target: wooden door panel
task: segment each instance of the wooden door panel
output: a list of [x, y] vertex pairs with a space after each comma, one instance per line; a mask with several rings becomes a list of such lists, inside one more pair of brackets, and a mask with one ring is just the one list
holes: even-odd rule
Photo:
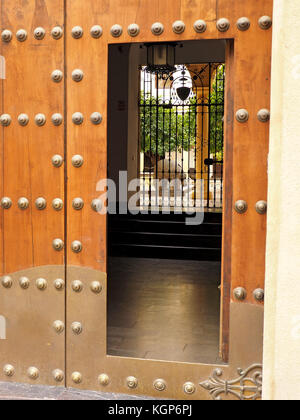
[[[52, 114], [59, 113], [64, 117], [64, 81], [55, 84], [50, 77], [54, 70], [64, 71], [64, 39], [55, 40], [50, 34], [54, 26], [64, 24], [64, 9], [62, 0], [34, 1], [18, 1], [2, 0], [1, 30], [10, 30], [13, 35], [11, 42], [1, 42], [2, 53], [6, 62], [6, 78], [2, 82], [2, 112], [11, 115], [11, 124], [7, 127], [2, 127], [1, 164], [3, 168], [1, 177], [2, 189], [1, 197], [9, 197], [12, 201], [12, 206], [8, 209], [0, 209], [3, 231], [1, 243], [3, 247], [1, 262], [3, 279], [7, 276], [11, 277], [12, 285], [9, 289], [1, 285], [0, 302], [0, 314], [6, 318], [6, 340], [0, 340], [0, 380], [7, 380], [54, 385], [64, 383], [55, 381], [51, 371], [56, 369], [65, 370], [64, 332], [58, 334], [53, 328], [53, 322], [59, 320], [65, 324], [65, 299], [64, 286], [59, 291], [54, 285], [55, 280], [65, 281], [64, 251], [55, 251], [52, 245], [53, 240], [58, 239], [64, 240], [64, 209], [57, 211], [52, 207], [52, 201], [57, 198], [64, 200], [64, 166], [57, 168], [52, 165], [52, 157], [57, 154], [64, 157], [64, 125], [54, 126], [51, 120]], [[46, 32], [43, 40], [37, 40], [34, 36], [34, 29], [42, 26]], [[3, 371], [3, 365], [14, 365], [15, 374], [8, 378]], [[46, 116], [46, 125], [38, 126], [35, 122], [35, 116], [40, 113]], [[48, 203], [44, 210], [38, 210], [34, 202], [41, 197]], [[27, 114], [30, 120], [26, 126], [19, 125], [18, 118], [20, 114]], [[18, 200], [23, 197], [29, 201], [29, 208], [22, 210], [18, 207]], [[27, 32], [27, 38], [23, 43], [18, 40], [16, 34], [21, 28]], [[34, 367], [39, 370], [38, 378], [30, 378], [27, 369]], [[38, 289], [36, 282], [40, 277], [46, 281], [46, 290]], [[25, 277], [29, 288], [22, 288], [19, 281]]]

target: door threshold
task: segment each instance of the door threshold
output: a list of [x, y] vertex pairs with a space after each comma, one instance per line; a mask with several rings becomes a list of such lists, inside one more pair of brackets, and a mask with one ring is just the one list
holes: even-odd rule
[[157, 400], [152, 397], [110, 393], [104, 393], [93, 391], [83, 391], [71, 388], [57, 387], [37, 385], [33, 385], [16, 383], [6, 383], [0, 382], [0, 400], [50, 400], [54, 401], [59, 400], [116, 400], [114, 401], [123, 400]]

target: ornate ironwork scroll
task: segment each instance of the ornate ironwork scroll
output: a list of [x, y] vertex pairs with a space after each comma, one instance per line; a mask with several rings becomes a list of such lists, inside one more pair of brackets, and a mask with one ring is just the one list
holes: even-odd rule
[[221, 379], [223, 373], [223, 369], [215, 369], [210, 379], [199, 384], [209, 392], [214, 400], [222, 400], [222, 393], [226, 396], [230, 394], [241, 400], [256, 400], [261, 398], [262, 394], [262, 364], [255, 364], [244, 370], [239, 368], [238, 371], [239, 377], [229, 381]]

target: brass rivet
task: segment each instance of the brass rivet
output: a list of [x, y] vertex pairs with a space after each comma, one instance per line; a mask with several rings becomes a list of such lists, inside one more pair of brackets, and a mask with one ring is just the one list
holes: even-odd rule
[[82, 198], [75, 198], [72, 203], [73, 208], [78, 211], [82, 210], [84, 206], [84, 202]]
[[271, 17], [267, 16], [262, 16], [259, 20], [258, 22], [261, 29], [266, 30], [268, 30], [272, 25], [272, 21]]
[[74, 155], [72, 158], [72, 165], [77, 168], [79, 168], [83, 165], [84, 161], [83, 157], [80, 155]]
[[23, 278], [22, 276], [19, 280], [20, 287], [23, 289], [28, 289], [30, 285], [30, 282], [28, 278], [23, 276]]
[[254, 289], [253, 295], [256, 301], [261, 302], [265, 301], [264, 300], [264, 290], [260, 288], [259, 288], [255, 290]]
[[41, 197], [40, 197], [36, 199], [35, 204], [37, 209], [40, 210], [44, 210], [46, 208], [47, 204], [46, 199], [45, 199]]
[[236, 118], [238, 122], [243, 123], [247, 122], [249, 118], [249, 114], [247, 110], [245, 109], [241, 109], [236, 112]]
[[237, 24], [237, 28], [241, 31], [245, 31], [249, 29], [250, 27], [250, 20], [246, 17], [240, 17], [242, 18], [238, 19]]
[[40, 27], [39, 27], [34, 30], [34, 36], [37, 40], [41, 40], [44, 39], [46, 32], [44, 28]]
[[222, 18], [217, 21], [217, 25], [216, 25], [218, 30], [221, 32], [225, 32], [229, 30], [230, 26], [230, 24], [229, 20], [225, 18]]
[[9, 30], [4, 30], [1, 35], [2, 41], [7, 43], [11, 41], [13, 36], [12, 32]]
[[62, 251], [64, 247], [64, 242], [60, 239], [55, 239], [52, 244], [55, 251]]
[[24, 114], [20, 114], [18, 117], [18, 121], [21, 126], [27, 126], [29, 122], [29, 118], [28, 115], [23, 113]]
[[10, 115], [8, 114], [3, 114], [2, 116], [1, 114], [0, 121], [2, 126], [7, 127], [11, 124], [12, 120]]
[[84, 119], [83, 114], [79, 112], [77, 112], [73, 114], [72, 119], [73, 123], [76, 125], [81, 125], [83, 123]]
[[120, 37], [121, 36], [123, 32], [123, 28], [119, 25], [117, 24], [113, 26], [112, 25], [111, 32], [110, 30], [112, 36], [116, 38]]
[[96, 212], [100, 212], [102, 208], [102, 201], [99, 199], [94, 199], [91, 204], [92, 209]]
[[107, 386], [110, 382], [109, 376], [106, 374], [100, 374], [98, 378], [98, 380], [99, 384], [103, 386]]
[[176, 34], [182, 34], [185, 30], [186, 26], [185, 28], [185, 23], [183, 21], [177, 20], [179, 21], [175, 21], [172, 26], [173, 32]]
[[164, 391], [166, 388], [166, 382], [162, 379], [158, 379], [156, 380], [155, 380], [153, 385], [156, 390], [160, 391]]
[[205, 32], [207, 28], [207, 24], [206, 23], [204, 20], [197, 20], [194, 24], [194, 29], [197, 33], [201, 33]]
[[45, 280], [46, 279], [40, 278], [36, 280], [36, 287], [40, 290], [45, 290], [47, 287], [47, 281]]
[[95, 125], [97, 125], [101, 124], [103, 119], [101, 114], [97, 112], [94, 112], [91, 116], [90, 118], [92, 123]]
[[74, 292], [79, 293], [83, 290], [83, 284], [80, 280], [76, 280], [72, 282], [72, 285], [71, 285]]
[[75, 26], [72, 30], [72, 36], [74, 39], [78, 39], [82, 38], [83, 34], [83, 29], [79, 26]]
[[53, 324], [53, 329], [59, 334], [60, 334], [64, 331], [65, 327], [63, 322], [59, 320], [56, 320]]
[[11, 377], [15, 374], [15, 370], [14, 366], [10, 365], [11, 364], [6, 364], [3, 369], [3, 371], [5, 375], [5, 376], [10, 377]]
[[9, 289], [7, 288], [11, 288], [13, 283], [12, 280], [13, 279], [9, 276], [4, 276], [1, 281], [3, 287]]
[[82, 250], [82, 245], [80, 241], [73, 241], [71, 247], [72, 251], [75, 253], [80, 253]]
[[45, 125], [46, 121], [46, 117], [45, 115], [40, 113], [35, 116], [35, 122], [37, 126], [41, 127]]
[[190, 382], [186, 382], [183, 387], [184, 392], [189, 395], [194, 394], [196, 390], [196, 387], [194, 383]]
[[138, 25], [136, 24], [130, 24], [128, 27], [128, 33], [131, 37], [135, 37], [139, 35], [140, 31], [140, 29]]
[[161, 35], [164, 31], [164, 25], [161, 23], [157, 22], [152, 25], [151, 30], [153, 35], [157, 36]]
[[61, 211], [62, 210], [64, 205], [63, 200], [62, 200], [58, 198], [57, 198], [52, 201], [52, 205], [53, 209], [57, 211]]
[[246, 289], [242, 287], [237, 287], [239, 288], [234, 289], [234, 296], [237, 300], [241, 301], [246, 299], [247, 295], [247, 293]]
[[12, 206], [12, 201], [9, 197], [6, 197], [2, 198], [1, 202], [1, 206], [2, 208], [7, 210], [8, 209]]
[[64, 160], [62, 156], [58, 155], [54, 155], [52, 158], [52, 162], [53, 166], [58, 168], [62, 166]]
[[262, 200], [256, 203], [256, 210], [258, 214], [262, 215], [266, 214], [267, 210], [267, 202]]
[[96, 39], [100, 38], [102, 36], [103, 32], [103, 31], [102, 27], [98, 25], [94, 25], [91, 29], [90, 32], [92, 37]]
[[63, 118], [61, 114], [57, 113], [56, 113], [54, 114], [53, 114], [51, 118], [52, 122], [55, 126], [60, 126], [62, 123], [63, 122]]
[[54, 70], [51, 75], [52, 80], [56, 83], [60, 83], [62, 81], [63, 77], [63, 72], [60, 70]]
[[54, 286], [56, 290], [60, 291], [64, 289], [65, 285], [65, 283], [63, 279], [56, 279], [54, 282]]
[[17, 31], [16, 35], [17, 39], [19, 42], [23, 42], [26, 41], [28, 34], [27, 36], [27, 31], [23, 29], [21, 29]]
[[75, 69], [72, 73], [72, 80], [76, 82], [79, 82], [83, 80], [84, 75], [83, 71], [79, 69]]
[[248, 209], [248, 206], [246, 201], [242, 200], [238, 200], [235, 204], [235, 208], [236, 212], [240, 214], [244, 214]]
[[39, 370], [35, 367], [30, 367], [27, 372], [29, 378], [34, 380], [38, 379], [39, 375]]
[[76, 384], [80, 384], [82, 381], [82, 376], [80, 372], [73, 372], [71, 378], [72, 376], [72, 381]]
[[127, 377], [126, 381], [128, 388], [133, 389], [137, 388], [138, 384], [138, 382], [137, 378], [133, 376], [128, 376], [130, 377]]
[[80, 322], [73, 322], [71, 326], [71, 328], [73, 332], [75, 335], [79, 335], [81, 334], [83, 330], [82, 325]]
[[52, 37], [56, 40], [59, 40], [63, 35], [63, 31], [61, 27], [57, 26], [53, 28], [51, 33]]
[[23, 197], [18, 200], [18, 206], [21, 210], [25, 210], [28, 209], [29, 205], [29, 200], [27, 198]]
[[269, 121], [270, 119], [270, 111], [267, 109], [262, 109], [258, 112], [257, 117], [259, 121], [264, 123]]
[[90, 286], [91, 291], [96, 294], [97, 294], [101, 293], [102, 289], [102, 285], [97, 281], [93, 281]]
[[59, 369], [55, 369], [52, 373], [53, 377], [56, 382], [62, 382], [64, 379], [64, 373], [63, 371]]

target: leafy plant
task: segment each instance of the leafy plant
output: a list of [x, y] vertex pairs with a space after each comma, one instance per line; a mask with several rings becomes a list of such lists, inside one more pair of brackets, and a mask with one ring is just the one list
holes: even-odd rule
[[[146, 94], [142, 90], [140, 101], [140, 134], [141, 152], [155, 157], [164, 158], [166, 153], [176, 151], [188, 151], [194, 148], [196, 144], [197, 128], [197, 111], [196, 98], [191, 98], [188, 106], [181, 106], [169, 104], [164, 104], [162, 97], [156, 97]], [[223, 126], [224, 104], [224, 87], [225, 65], [220, 65], [217, 70], [217, 74], [213, 84], [210, 99], [210, 152], [221, 157], [217, 160], [223, 159]]]
[[180, 151], [184, 150], [188, 151], [195, 145], [196, 125], [196, 107], [194, 104], [184, 107], [180, 107], [162, 103], [162, 99], [146, 95], [142, 91], [140, 102], [140, 134], [141, 150], [145, 153], [150, 152], [163, 158], [167, 152]]

